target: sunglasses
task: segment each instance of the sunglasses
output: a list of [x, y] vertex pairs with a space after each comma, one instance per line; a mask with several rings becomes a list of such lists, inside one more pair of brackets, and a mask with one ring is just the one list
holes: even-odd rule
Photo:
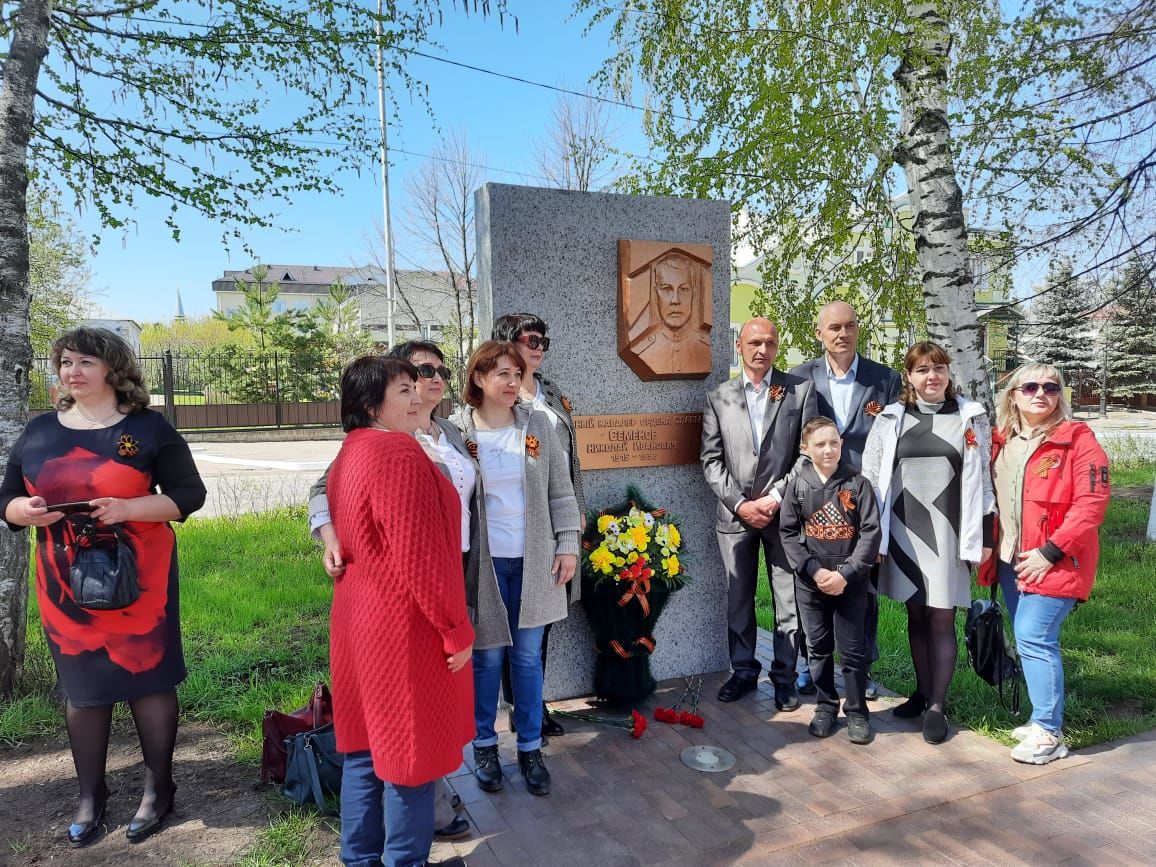
[[1025, 395], [1032, 396], [1042, 389], [1043, 393], [1050, 397], [1054, 397], [1060, 394], [1061, 390], [1061, 386], [1057, 383], [1053, 382], [1037, 383], [1039, 382], [1024, 382], [1019, 388]]
[[428, 363], [417, 365], [417, 370], [420, 377], [426, 379], [432, 379], [435, 375], [440, 377], [445, 383], [451, 381], [451, 373], [449, 369], [443, 365], [437, 366]]
[[517, 341], [527, 346], [533, 350], [537, 350], [548, 351], [550, 344], [550, 338], [533, 334], [524, 334], [517, 337]]

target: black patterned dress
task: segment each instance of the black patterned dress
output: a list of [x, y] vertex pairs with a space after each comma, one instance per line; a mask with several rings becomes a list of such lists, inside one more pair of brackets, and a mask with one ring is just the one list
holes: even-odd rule
[[896, 463], [890, 487], [891, 509], [888, 555], [880, 574], [878, 591], [900, 602], [914, 602], [937, 608], [967, 607], [970, 603], [970, 572], [968, 564], [960, 559], [961, 481], [966, 428], [955, 400], [937, 404], [922, 403], [906, 409], [896, 447]]
[[[107, 611], [83, 609], [75, 604], [67, 577], [78, 539], [87, 524], [95, 524], [97, 544], [110, 532], [86, 516], [74, 515], [36, 531], [36, 589], [40, 616], [65, 696], [76, 706], [100, 706], [171, 690], [186, 677], [179, 625], [178, 570], [175, 536], [168, 522], [131, 522], [120, 525], [136, 555], [141, 593], [138, 600], [124, 609]], [[161, 415], [148, 409], [125, 416], [119, 423], [103, 429], [75, 430], [61, 424], [55, 411], [34, 418], [12, 448], [0, 492], [0, 516], [14, 497], [42, 495], [49, 504], [107, 497], [132, 498], [159, 492], [171, 497], [184, 518], [204, 504], [205, 490], [186, 443]]]

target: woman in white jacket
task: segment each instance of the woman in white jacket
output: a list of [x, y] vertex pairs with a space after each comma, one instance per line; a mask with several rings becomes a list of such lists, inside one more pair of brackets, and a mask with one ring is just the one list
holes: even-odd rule
[[902, 719], [923, 716], [923, 737], [930, 743], [941, 743], [949, 732], [943, 706], [957, 658], [956, 609], [970, 606], [970, 564], [983, 562], [990, 556], [994, 496], [989, 465], [991, 428], [984, 406], [959, 395], [951, 384], [949, 354], [932, 341], [914, 344], [905, 356], [905, 386], [900, 400], [880, 411], [864, 446], [863, 473], [873, 483], [880, 508], [882, 539], [880, 554], [886, 556], [879, 574], [879, 592], [907, 605], [908, 636], [916, 677], [916, 692], [893, 712]]

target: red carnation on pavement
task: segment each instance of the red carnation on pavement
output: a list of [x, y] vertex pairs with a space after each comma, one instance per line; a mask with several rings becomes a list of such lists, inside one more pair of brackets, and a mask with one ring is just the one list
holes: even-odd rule
[[641, 739], [647, 728], [647, 722], [645, 717], [636, 710], [632, 711], [633, 726], [631, 730], [631, 736], [635, 739]]

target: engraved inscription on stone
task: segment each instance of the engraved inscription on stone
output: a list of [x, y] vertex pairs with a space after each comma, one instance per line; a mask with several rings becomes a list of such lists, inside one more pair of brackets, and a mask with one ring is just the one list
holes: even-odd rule
[[574, 416], [578, 445], [578, 456], [583, 470], [693, 464], [700, 462], [702, 412], [681, 413]]
[[618, 354], [643, 381], [704, 378], [711, 372], [712, 276], [713, 251], [710, 245], [631, 240], [619, 240], [618, 333]]

